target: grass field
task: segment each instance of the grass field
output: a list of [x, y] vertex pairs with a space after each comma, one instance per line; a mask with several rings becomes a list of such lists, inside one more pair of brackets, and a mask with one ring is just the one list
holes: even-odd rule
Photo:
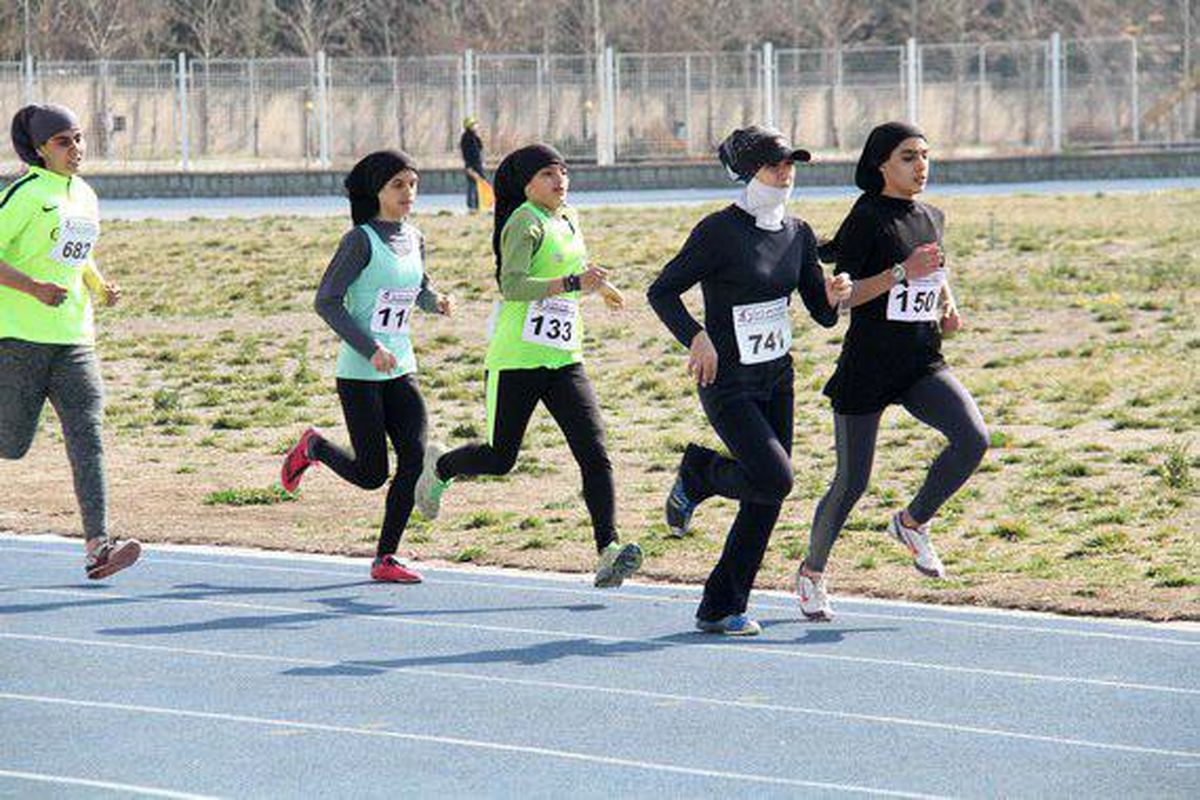
[[[942, 439], [897, 408], [885, 415], [872, 486], [852, 516], [829, 564], [833, 592], [1164, 619], [1200, 619], [1200, 518], [1197, 507], [1200, 335], [1195, 314], [1200, 278], [1200, 191], [1144, 195], [931, 199], [948, 212], [947, 241], [955, 291], [969, 328], [944, 345], [948, 361], [983, 409], [993, 445], [975, 478], [942, 511], [933, 532], [951, 576], [942, 582], [922, 579], [884, 529], [887, 516], [914, 492]], [[99, 312], [100, 345], [108, 391], [107, 430], [114, 531], [152, 541], [225, 543], [366, 555], [373, 552], [384, 492], [364, 493], [318, 469], [294, 499], [277, 488], [279, 457], [308, 422], [345, 441], [332, 375], [337, 341], [311, 310], [312, 295], [346, 222], [279, 217], [271, 220], [108, 223], [98, 251], [102, 266], [127, 292], [122, 305]], [[592, 259], [612, 267], [630, 302], [624, 313], [611, 313], [595, 298], [586, 301], [588, 369], [604, 407], [617, 480], [621, 534], [646, 548], [646, 577], [700, 582], [716, 559], [735, 506], [719, 498], [701, 506], [693, 533], [683, 540], [667, 538], [660, 507], [682, 450], [689, 438], [716, 446], [684, 369], [686, 358], [645, 304], [644, 289], [707, 208], [611, 209], [582, 213]], [[430, 525], [414, 515], [400, 554], [425, 559], [590, 572], [595, 558], [574, 464], [548, 414], [538, 410], [515, 472], [506, 478], [459, 482], [447, 493], [442, 518]], [[453, 446], [482, 435], [484, 326], [494, 296], [488, 219], [441, 215], [418, 220], [430, 243], [429, 270], [437, 286], [460, 300], [456, 318], [419, 317], [413, 325], [434, 438]], [[820, 388], [832, 369], [844, 328], [822, 330], [801, 314], [797, 313], [796, 487], [781, 517], [757, 585], [785, 588], [806, 547], [809, 521], [833, 470], [831, 414]], [[56, 421], [48, 410], [39, 440], [25, 461], [0, 463], [5, 496], [0, 529], [71, 532], [79, 529]], [[830, 200], [795, 208], [820, 233], [830, 233], [849, 203]]]

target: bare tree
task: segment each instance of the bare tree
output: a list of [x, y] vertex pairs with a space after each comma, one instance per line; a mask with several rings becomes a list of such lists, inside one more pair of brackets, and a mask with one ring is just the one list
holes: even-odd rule
[[282, 39], [286, 46], [309, 57], [315, 57], [319, 51], [342, 51], [363, 9], [361, 0], [272, 0], [271, 15]]

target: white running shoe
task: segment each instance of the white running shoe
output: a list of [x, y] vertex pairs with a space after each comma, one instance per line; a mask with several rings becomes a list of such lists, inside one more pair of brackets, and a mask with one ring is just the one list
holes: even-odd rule
[[417, 509], [425, 519], [431, 521], [436, 519], [440, 512], [441, 496], [453, 480], [441, 481], [436, 474], [436, 466], [438, 459], [446, 452], [440, 445], [433, 443], [428, 443], [426, 449], [423, 462], [423, 468], [414, 490], [414, 499]]
[[906, 546], [914, 558], [914, 565], [917, 570], [928, 577], [944, 578], [946, 573], [944, 566], [929, 537], [929, 528], [927, 524], [912, 529], [902, 522], [901, 512], [895, 512], [888, 525], [888, 532]]
[[801, 611], [808, 620], [819, 622], [831, 621], [834, 615], [826, 589], [826, 584], [823, 574], [806, 572], [803, 564], [797, 569], [796, 580], [796, 590]]

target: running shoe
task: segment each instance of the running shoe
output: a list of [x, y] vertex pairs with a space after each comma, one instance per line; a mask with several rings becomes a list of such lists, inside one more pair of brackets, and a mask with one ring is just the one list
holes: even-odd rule
[[600, 553], [593, 586], [600, 588], [612, 588], [619, 587], [625, 579], [629, 577], [639, 569], [643, 560], [643, 554], [639, 545], [635, 543], [630, 543], [623, 545], [617, 542], [612, 542]]
[[828, 597], [825, 580], [823, 574], [808, 571], [806, 565], [802, 563], [796, 573], [796, 590], [801, 611], [808, 620], [822, 622], [832, 621], [833, 616], [833, 610]]
[[914, 558], [914, 565], [917, 570], [928, 577], [945, 578], [945, 568], [929, 537], [929, 528], [928, 524], [913, 528], [906, 526], [902, 521], [901, 512], [896, 512], [892, 517], [888, 526], [889, 533], [907, 547]]
[[140, 542], [134, 539], [120, 540], [121, 541], [108, 539], [87, 556], [85, 569], [87, 577], [92, 580], [97, 580], [106, 578], [134, 564], [140, 556], [141, 548]]
[[393, 555], [387, 555], [373, 560], [370, 574], [372, 579], [379, 582], [406, 583], [422, 583], [422, 575], [400, 563]]
[[444, 453], [444, 449], [437, 444], [429, 443], [425, 452], [422, 472], [418, 479], [415, 489], [415, 503], [419, 511], [426, 520], [433, 520], [437, 518], [440, 512], [440, 504], [442, 496], [453, 480], [444, 481], [437, 477], [436, 468], [437, 462]]
[[310, 451], [311, 444], [321, 437], [315, 428], [309, 427], [302, 434], [297, 443], [286, 455], [281, 470], [281, 485], [286, 492], [293, 493], [298, 490], [303, 473], [312, 465], [318, 462], [311, 456]]
[[702, 632], [719, 634], [731, 636], [758, 636], [762, 631], [761, 624], [743, 613], [730, 615], [713, 621], [696, 618], [696, 628]]

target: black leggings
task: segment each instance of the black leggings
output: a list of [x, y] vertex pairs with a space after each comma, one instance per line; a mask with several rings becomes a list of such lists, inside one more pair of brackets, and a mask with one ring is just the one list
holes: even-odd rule
[[465, 476], [507, 474], [514, 467], [527, 425], [538, 402], [543, 403], [562, 431], [582, 474], [584, 497], [592, 522], [595, 541], [598, 551], [617, 540], [615, 525], [615, 495], [612, 468], [606, 449], [604, 429], [596, 396], [581, 363], [559, 368], [505, 369], [489, 373], [487, 381], [496, 381], [494, 407], [490, 409], [491, 429], [488, 443], [472, 443], [447, 452], [437, 462], [437, 474], [443, 480]]
[[337, 379], [337, 388], [354, 454], [324, 439], [314, 442], [312, 455], [345, 480], [363, 489], [376, 490], [386, 482], [389, 470], [387, 449], [389, 438], [399, 460], [396, 473], [388, 492], [386, 508], [377, 549], [377, 556], [395, 554], [413, 507], [415, 485], [421, 473], [427, 437], [427, 411], [414, 375], [409, 374], [385, 381]]
[[691, 499], [700, 500], [713, 495], [739, 500], [739, 509], [729, 531], [721, 557], [707, 579], [697, 618], [711, 621], [745, 611], [754, 582], [783, 503], [794, 485], [791, 461], [794, 409], [793, 370], [789, 367], [775, 375], [766, 386], [716, 403], [703, 391], [701, 397], [708, 420], [733, 457], [726, 457], [708, 448], [690, 444], [684, 456], [684, 488]]
[[[923, 485], [908, 507], [909, 515], [920, 524], [928, 522], [947, 499], [964, 484], [981, 461], [989, 443], [988, 433], [977, 406], [969, 393], [948, 371], [943, 369], [919, 380], [900, 397], [902, 404], [913, 416], [944, 434], [949, 442], [931, 465]], [[830, 551], [848, 515], [867, 487], [872, 467], [876, 440], [882, 411], [869, 414], [834, 415], [837, 468], [835, 478], [816, 510], [805, 564], [814, 571], [824, 571]]]

